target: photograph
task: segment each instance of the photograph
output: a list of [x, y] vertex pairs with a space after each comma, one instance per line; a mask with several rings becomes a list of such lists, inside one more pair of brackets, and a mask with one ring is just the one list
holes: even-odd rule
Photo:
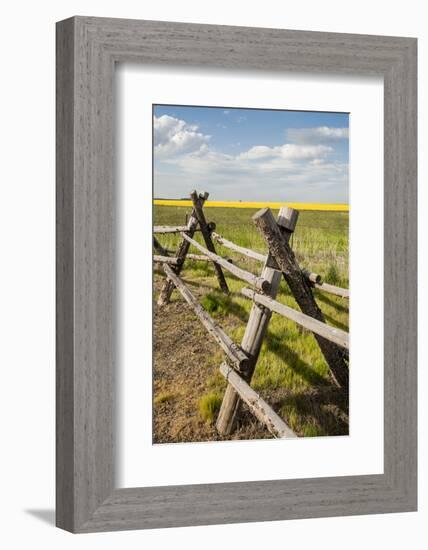
[[153, 443], [168, 443], [300, 437], [343, 436], [349, 435], [349, 174], [349, 113], [172, 105], [153, 105]]

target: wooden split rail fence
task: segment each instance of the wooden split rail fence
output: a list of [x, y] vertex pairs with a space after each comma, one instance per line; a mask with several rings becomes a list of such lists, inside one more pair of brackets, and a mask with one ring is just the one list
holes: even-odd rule
[[[216, 227], [213, 222], [207, 223], [203, 209], [208, 193], [199, 194], [195, 190], [191, 195], [193, 210], [186, 226], [154, 226], [154, 234], [179, 234], [183, 238], [176, 252], [164, 248], [154, 235], [154, 262], [162, 265], [166, 278], [158, 299], [158, 306], [166, 306], [175, 287], [180, 292], [214, 340], [219, 344], [225, 355], [225, 360], [220, 366], [220, 371], [228, 383], [217, 420], [216, 427], [220, 434], [227, 435], [233, 433], [243, 401], [256, 417], [276, 438], [298, 437], [278, 415], [250, 386], [251, 380], [272, 313], [282, 315], [313, 333], [329, 367], [332, 380], [334, 384], [347, 390], [349, 378], [349, 336], [347, 332], [327, 325], [322, 312], [316, 302], [312, 291], [313, 287], [344, 298], [349, 298], [349, 290], [323, 283], [320, 275], [300, 268], [289, 242], [298, 220], [298, 211], [287, 207], [282, 207], [276, 220], [268, 207], [260, 210], [253, 216], [253, 220], [265, 240], [269, 253], [265, 255], [235, 244], [215, 232]], [[180, 274], [186, 259], [212, 262], [221, 289], [225, 294], [229, 292], [223, 269], [252, 286], [241, 290], [242, 295], [252, 300], [252, 306], [243, 339], [240, 345], [234, 342], [204, 309], [181, 278]], [[217, 254], [214, 241], [233, 251], [263, 263], [260, 275], [256, 275], [235, 265], [232, 261]], [[275, 300], [282, 276], [285, 279], [301, 311], [291, 308]], [[202, 234], [205, 247], [193, 238], [196, 230]], [[202, 254], [189, 254], [190, 245]]]

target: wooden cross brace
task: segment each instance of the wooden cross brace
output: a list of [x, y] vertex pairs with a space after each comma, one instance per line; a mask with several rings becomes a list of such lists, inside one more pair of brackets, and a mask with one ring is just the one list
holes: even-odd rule
[[[211, 238], [211, 232], [215, 226], [206, 222], [205, 216], [203, 210], [203, 206], [209, 195], [208, 191], [200, 195], [195, 190], [190, 194], [193, 204], [193, 209], [187, 225], [186, 233], [188, 237], [192, 238], [199, 226], [208, 250], [215, 253], [215, 248]], [[176, 253], [177, 263], [171, 267], [176, 275], [180, 274], [186, 257], [190, 248], [190, 244], [187, 240], [183, 238]], [[162, 306], [168, 303], [175, 286], [171, 280], [166, 279], [159, 296], [157, 305]], [[220, 264], [214, 263], [215, 268], [220, 287], [225, 293], [229, 292], [227, 284]]]

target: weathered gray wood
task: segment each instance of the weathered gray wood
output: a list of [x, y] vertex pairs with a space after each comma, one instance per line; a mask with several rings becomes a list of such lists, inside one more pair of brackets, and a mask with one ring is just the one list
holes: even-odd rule
[[[249, 383], [254, 372], [263, 341], [271, 316], [271, 312], [265, 308], [261, 308], [255, 304], [253, 304], [245, 331], [241, 346], [246, 353], [251, 358], [251, 362], [245, 374], [245, 380]], [[216, 427], [220, 434], [225, 435], [229, 435], [234, 431], [236, 423], [240, 413], [242, 403], [238, 394], [230, 383], [226, 388], [222, 403], [216, 423]], [[279, 212], [278, 220], [284, 239], [288, 240], [295, 228], [298, 217], [293, 209], [286, 207], [282, 207]], [[271, 267], [271, 255], [267, 256], [261, 275], [262, 277], [270, 282], [271, 286], [269, 294], [272, 298], [276, 297], [281, 279], [281, 272]]]
[[56, 266], [56, 526], [72, 531], [76, 525], [74, 495], [77, 490], [73, 458], [75, 450], [74, 428], [75, 410], [74, 377], [75, 367], [74, 334], [78, 328], [74, 314], [74, 300], [77, 289], [74, 280], [75, 245], [74, 240], [74, 203], [75, 199], [74, 170], [74, 88], [75, 37], [73, 20], [58, 24], [56, 38], [56, 58], [57, 62], [56, 81], [57, 92], [56, 103]]
[[[200, 255], [191, 253], [189, 253], [186, 255], [186, 259], [191, 259], [196, 261], [213, 262], [214, 262], [212, 259], [204, 255]], [[230, 258], [224, 258], [228, 263], [232, 263], [233, 265], [233, 260]]]
[[[188, 230], [188, 226], [154, 226], [153, 229], [153, 233], [156, 234], [161, 234], [180, 233]], [[197, 227], [194, 231], [198, 231]]]
[[215, 321], [210, 316], [204, 309], [184, 283], [167, 264], [163, 264], [163, 268], [167, 276], [173, 283], [193, 310], [214, 340], [218, 343], [237, 370], [245, 369], [249, 361], [247, 355], [233, 341]]
[[[175, 266], [174, 271], [178, 276], [180, 274], [187, 254], [190, 246], [189, 242], [183, 238], [183, 239], [176, 253], [176, 257], [180, 259], [180, 263]], [[167, 278], [159, 295], [158, 302], [158, 306], [164, 306], [169, 302], [174, 286], [172, 282]], [[186, 235], [192, 237], [194, 234], [198, 226], [198, 220], [196, 216], [195, 209], [193, 209], [186, 229]], [[210, 194], [206, 192], [200, 199], [200, 203], [201, 207]]]
[[[203, 197], [199, 197], [195, 189], [191, 194], [195, 215], [198, 220], [200, 229], [204, 239], [207, 250], [215, 254], [216, 250], [211, 238], [211, 231], [207, 224], [203, 210]], [[213, 264], [220, 287], [224, 293], [228, 294], [229, 289], [220, 264], [215, 260]]]
[[320, 284], [322, 283], [322, 279], [321, 275], [318, 274], [310, 271], [306, 269], [301, 269], [302, 273], [306, 279], [312, 286], [316, 284], [314, 283]]
[[325, 292], [342, 297], [343, 298], [349, 298], [349, 289], [339, 287], [323, 282], [318, 284], [318, 283], [314, 284], [314, 287]]
[[247, 405], [260, 422], [262, 422], [275, 437], [282, 438], [296, 438], [297, 436], [291, 429], [277, 414], [247, 383], [244, 379], [229, 366], [225, 363], [220, 364], [220, 371], [229, 383]]
[[[273, 257], [274, 257], [286, 280], [294, 297], [302, 312], [320, 321], [325, 322], [324, 316], [313, 296], [311, 288], [307, 282], [288, 243], [283, 237], [269, 208], [263, 208], [253, 216], [253, 221], [261, 232]], [[349, 370], [346, 361], [346, 354], [335, 344], [315, 333], [315, 337], [329, 367], [332, 379], [337, 386], [348, 389], [349, 377]]]
[[[197, 261], [209, 262], [213, 262], [213, 260], [204, 255], [195, 254], [191, 253], [187, 253], [186, 255], [186, 259], [191, 259]], [[158, 243], [158, 245], [155, 244], [155, 248], [159, 251], [161, 255], [170, 256], [168, 255], [176, 253], [172, 250], [164, 248]], [[229, 263], [233, 263], [233, 260], [230, 258], [223, 258], [226, 259]]]
[[248, 257], [262, 262], [266, 261], [267, 256], [238, 245], [226, 239], [217, 233], [212, 231], [211, 235], [217, 242], [227, 248], [228, 248]]
[[153, 255], [153, 262], [158, 263], [166, 263], [172, 265], [176, 265], [180, 263], [180, 259], [175, 257], [171, 257], [158, 255]]
[[[327, 33], [79, 17], [57, 24], [57, 137], [57, 209], [57, 525], [74, 532], [83, 532], [292, 519], [296, 518], [413, 511], [417, 509], [417, 339], [417, 196], [416, 39], [408, 38]], [[116, 304], [115, 277], [115, 214], [113, 126], [114, 71], [119, 62], [242, 70], [258, 73], [291, 71], [361, 75], [380, 74], [384, 83], [384, 224], [385, 306], [384, 319], [384, 474], [335, 477], [118, 489], [114, 481], [116, 427], [114, 375]]]
[[295, 322], [301, 326], [329, 340], [346, 349], [349, 349], [349, 334], [342, 330], [328, 325], [324, 322], [321, 322], [305, 314], [274, 300], [270, 297], [259, 294], [252, 289], [244, 288], [240, 290], [243, 295], [251, 299], [256, 303], [267, 307], [270, 311], [275, 312]]
[[254, 275], [253, 274], [234, 265], [228, 261], [214, 253], [211, 252], [206, 249], [196, 241], [189, 237], [187, 233], [182, 233], [184, 239], [191, 244], [205, 255], [233, 274], [237, 277], [247, 282], [259, 290], [264, 292], [268, 292], [270, 288], [270, 282], [263, 277]]
[[[58, 77], [57, 134], [60, 145], [57, 160], [58, 209], [57, 274], [59, 284], [57, 326], [59, 337], [57, 344], [57, 410], [58, 414], [57, 439], [57, 523], [60, 527], [74, 531], [82, 528], [115, 489], [114, 480], [114, 378], [116, 329], [116, 263], [115, 246], [116, 240], [115, 199], [117, 195], [113, 173], [114, 152], [113, 90], [112, 66], [108, 56], [88, 56], [86, 28], [76, 18], [59, 23], [57, 38], [57, 71]], [[106, 115], [98, 116], [97, 111]]]
[[323, 282], [321, 275], [311, 272], [305, 269], [302, 269], [302, 272], [307, 281], [310, 285], [323, 291], [332, 294], [345, 298], [349, 298], [349, 289], [339, 287]]

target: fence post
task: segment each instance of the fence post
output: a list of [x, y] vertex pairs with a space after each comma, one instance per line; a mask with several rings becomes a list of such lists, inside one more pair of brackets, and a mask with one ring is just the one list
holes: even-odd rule
[[[217, 253], [211, 237], [211, 232], [207, 223], [205, 217], [202, 207], [201, 200], [196, 191], [194, 191], [190, 195], [193, 203], [194, 211], [196, 217], [199, 223], [200, 228], [207, 248], [211, 253]], [[228, 286], [221, 267], [218, 263], [214, 262], [214, 266], [220, 287], [224, 293], [228, 294], [229, 292]]]
[[[262, 234], [268, 246], [269, 251], [275, 259], [294, 297], [302, 312], [320, 321], [325, 323], [325, 319], [313, 296], [311, 288], [300, 268], [292, 250], [279, 229], [272, 213], [269, 208], [264, 208], [253, 216], [254, 222]], [[349, 370], [345, 359], [346, 353], [334, 343], [318, 335], [314, 334], [327, 363], [328, 363], [333, 380], [337, 386], [347, 388], [349, 379]]]
[[[250, 362], [246, 370], [242, 376], [247, 383], [250, 383], [257, 361], [264, 338], [272, 313], [266, 308], [253, 304], [241, 345], [241, 349], [249, 356]], [[231, 384], [228, 384], [223, 399], [216, 425], [218, 432], [223, 435], [229, 435], [233, 432], [236, 421], [239, 415], [242, 402], [238, 394], [234, 389]], [[277, 222], [284, 240], [288, 242], [290, 237], [294, 231], [298, 217], [298, 211], [287, 207], [281, 207]], [[269, 253], [263, 268], [261, 276], [272, 284], [268, 293], [272, 298], [276, 297], [281, 279], [281, 272], [272, 267], [275, 262]]]
[[[179, 275], [181, 271], [188, 251], [191, 244], [183, 238], [175, 257], [181, 262], [174, 266], [173, 272], [177, 275]], [[159, 306], [163, 306], [169, 302], [172, 292], [175, 287], [173, 281], [166, 279], [161, 291], [157, 302]], [[188, 236], [193, 237], [194, 234], [199, 222], [195, 212], [195, 208], [193, 208], [192, 213], [189, 219], [186, 232]], [[210, 193], [206, 192], [200, 196], [199, 204], [201, 208], [208, 197]]]

